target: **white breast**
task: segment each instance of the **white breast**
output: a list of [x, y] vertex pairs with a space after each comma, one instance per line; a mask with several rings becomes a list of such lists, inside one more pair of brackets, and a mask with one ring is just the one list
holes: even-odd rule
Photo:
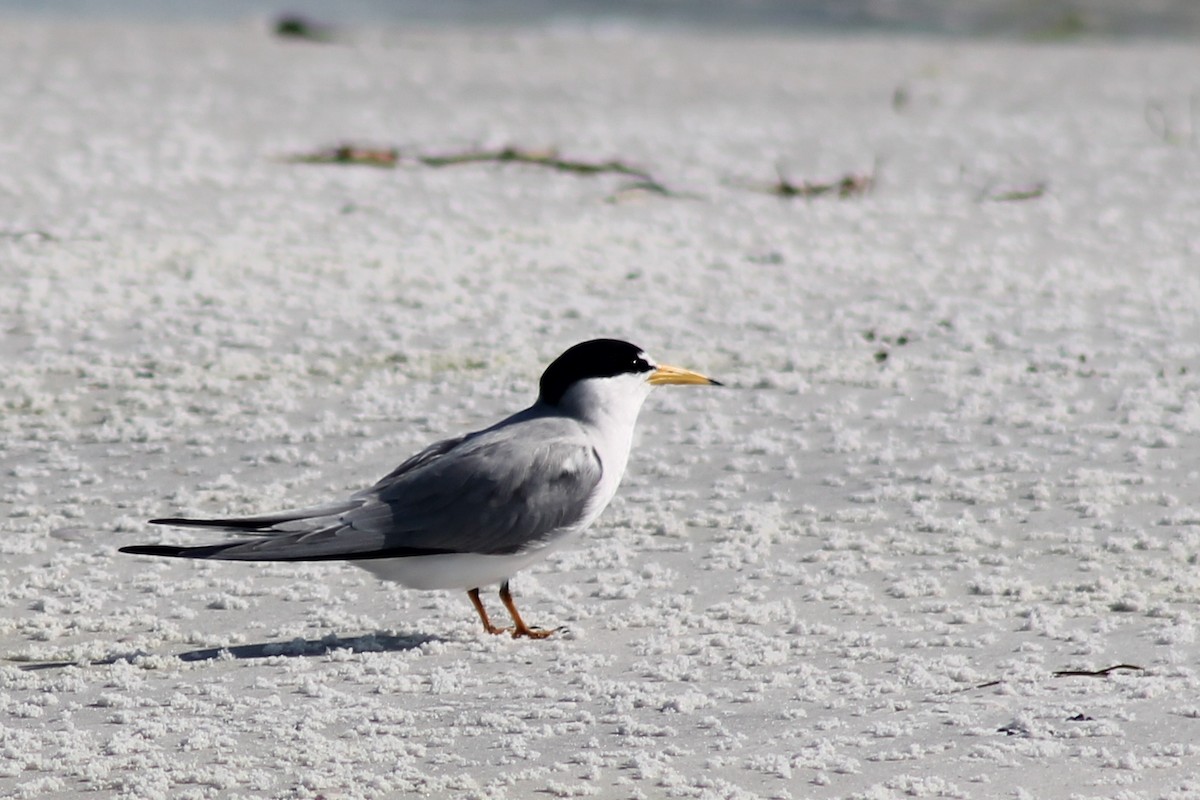
[[528, 550], [509, 555], [490, 555], [462, 553], [387, 559], [366, 559], [353, 562], [379, 577], [416, 589], [469, 589], [500, 583], [519, 571], [544, 559], [557, 549], [572, 540], [597, 519], [615, 495], [628, 462], [636, 420], [641, 407], [652, 388], [641, 374], [622, 374], [614, 377], [579, 381], [565, 394], [557, 407], [535, 406], [520, 415], [564, 414], [577, 420], [587, 432], [602, 466], [601, 477], [579, 523]]
[[602, 466], [602, 476], [584, 516], [583, 529], [595, 521], [615, 495], [627, 466], [638, 414], [652, 387], [641, 374], [624, 374], [614, 377], [582, 381], [571, 388], [560, 403], [560, 407], [580, 421], [589, 433]]

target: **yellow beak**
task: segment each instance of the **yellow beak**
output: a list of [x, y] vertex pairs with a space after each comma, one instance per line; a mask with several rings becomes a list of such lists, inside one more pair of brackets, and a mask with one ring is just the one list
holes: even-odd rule
[[717, 381], [694, 371], [678, 367], [666, 365], [661, 365], [646, 378], [651, 385], [667, 385], [671, 384], [682, 385], [724, 385]]

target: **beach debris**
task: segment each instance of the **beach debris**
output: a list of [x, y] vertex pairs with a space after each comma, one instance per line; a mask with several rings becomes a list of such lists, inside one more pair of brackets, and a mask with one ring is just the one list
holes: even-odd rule
[[907, 334], [900, 334], [896, 336], [878, 334], [876, 330], [872, 328], [863, 332], [863, 337], [866, 341], [871, 342], [880, 341], [886, 344], [895, 344], [901, 346], [909, 344], [912, 338]]
[[317, 43], [331, 43], [334, 38], [334, 30], [332, 26], [312, 20], [302, 14], [294, 13], [284, 13], [276, 19], [273, 30], [275, 35], [279, 37]]
[[996, 732], [1003, 733], [1008, 736], [1018, 736], [1024, 738], [1028, 738], [1032, 736], [1033, 732], [1028, 723], [1024, 721], [1015, 719], [998, 728]]
[[1074, 669], [1058, 670], [1052, 673], [1054, 677], [1107, 677], [1115, 671], [1122, 670], [1145, 672], [1144, 668], [1140, 666], [1125, 663], [1121, 663], [1109, 667], [1096, 670], [1082, 670]]
[[526, 149], [514, 146], [507, 146], [499, 149], [479, 149], [439, 155], [430, 154], [416, 155], [416, 160], [425, 166], [438, 167], [477, 163], [520, 164], [544, 167], [559, 171], [588, 176], [607, 174], [625, 176], [634, 180], [619, 188], [605, 200], [611, 204], [649, 195], [655, 195], [663, 197], [697, 199], [698, 195], [674, 190], [652, 176], [647, 170], [617, 159], [591, 161], [562, 157], [556, 149]]
[[623, 175], [660, 186], [647, 171], [630, 165], [620, 160], [592, 161], [564, 158], [554, 148], [538, 149], [527, 149], [514, 146], [507, 146], [497, 149], [475, 149], [440, 155], [428, 154], [418, 155], [414, 158], [424, 166], [439, 167], [478, 163], [496, 163], [501, 164], [514, 163], [538, 166], [584, 175], [611, 174]]
[[872, 343], [879, 342], [881, 346], [875, 353], [873, 357], [876, 363], [882, 364], [890, 358], [890, 350], [891, 346], [904, 346], [910, 343], [911, 339], [909, 335], [905, 334], [901, 334], [897, 336], [880, 335], [873, 329], [869, 329], [862, 334], [866, 341]]
[[592, 161], [564, 158], [555, 149], [527, 149], [511, 146], [494, 149], [475, 149], [440, 154], [418, 153], [407, 157], [397, 148], [384, 148], [345, 143], [335, 147], [285, 158], [289, 163], [362, 164], [392, 168], [406, 159], [422, 165], [436, 168], [459, 165], [486, 163], [508, 164], [513, 163], [539, 166], [582, 175], [617, 174], [637, 179], [636, 187], [665, 193], [665, 187], [644, 170], [618, 160]]
[[[1094, 677], [1098, 678], [1109, 677], [1112, 673], [1121, 670], [1144, 672], [1145, 668], [1136, 665], [1125, 663], [1121, 663], [1104, 668], [1095, 670], [1070, 669], [1058, 670], [1051, 673], [1051, 677]], [[990, 688], [1003, 685], [1007, 682], [1003, 679], [996, 679], [955, 691], [962, 692]]]
[[386, 148], [348, 144], [343, 144], [334, 147], [316, 151], [312, 153], [290, 156], [283, 159], [289, 163], [359, 165], [387, 168], [394, 168], [399, 162], [400, 154], [397, 148]]
[[530, 149], [513, 146], [462, 150], [458, 152], [405, 154], [398, 148], [343, 143], [337, 146], [297, 155], [287, 156], [283, 160], [288, 163], [358, 165], [393, 168], [406, 161], [434, 168], [483, 163], [532, 165], [585, 176], [612, 174], [632, 179], [607, 198], [608, 202], [620, 202], [637, 196], [654, 195], [676, 198], [697, 198], [698, 195], [674, 190], [655, 178], [646, 170], [617, 159], [594, 161], [563, 157], [554, 148]]
[[826, 195], [835, 195], [840, 199], [847, 199], [866, 194], [874, 188], [877, 178], [878, 160], [870, 172], [854, 173], [847, 173], [838, 178], [829, 180], [815, 181], [803, 180], [797, 183], [787, 177], [780, 166], [776, 166], [777, 180], [770, 184], [730, 180], [729, 184], [786, 199], [795, 198], [809, 199]]
[[1004, 202], [1012, 202], [1023, 201], [1040, 198], [1047, 192], [1048, 185], [1044, 180], [1028, 184], [993, 187], [989, 186], [982, 191], [979, 196], [979, 201]]

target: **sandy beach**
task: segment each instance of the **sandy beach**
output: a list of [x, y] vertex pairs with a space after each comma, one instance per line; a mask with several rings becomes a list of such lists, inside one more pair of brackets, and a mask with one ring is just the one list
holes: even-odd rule
[[[276, 38], [265, 22], [161, 24], [7, 18], [0, 34], [0, 656], [0, 796], [18, 798], [899, 798], [1200, 798], [1200, 53], [1193, 44], [1158, 40], [1043, 42], [649, 30], [620, 26], [347, 28], [323, 44]], [[515, 577], [513, 588], [530, 622], [569, 629], [545, 642], [486, 636], [462, 593], [404, 591], [349, 565], [184, 562], [118, 554], [121, 545], [208, 542], [211, 536], [145, 524], [159, 516], [240, 514], [307, 505], [364, 488], [433, 439], [482, 427], [532, 401], [543, 366], [569, 345], [594, 336], [616, 336], [725, 381], [725, 390], [655, 392], [645, 406], [622, 491], [580, 544]], [[394, 164], [305, 163], [347, 144]]]

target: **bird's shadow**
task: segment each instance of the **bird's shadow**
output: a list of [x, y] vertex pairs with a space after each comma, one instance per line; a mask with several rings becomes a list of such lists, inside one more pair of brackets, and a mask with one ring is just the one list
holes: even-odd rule
[[297, 639], [281, 642], [268, 642], [220, 647], [205, 648], [167, 654], [157, 654], [142, 650], [112, 655], [102, 659], [82, 661], [37, 662], [20, 664], [19, 668], [25, 671], [34, 671], [65, 668], [72, 666], [102, 666], [124, 663], [136, 664], [143, 659], [156, 655], [168, 655], [190, 663], [210, 661], [259, 659], [281, 657], [320, 657], [336, 651], [348, 651], [352, 653], [383, 652], [402, 652], [412, 650], [434, 641], [444, 641], [439, 637], [422, 634], [398, 635], [378, 632], [356, 637], [344, 637], [332, 634], [319, 639]]

